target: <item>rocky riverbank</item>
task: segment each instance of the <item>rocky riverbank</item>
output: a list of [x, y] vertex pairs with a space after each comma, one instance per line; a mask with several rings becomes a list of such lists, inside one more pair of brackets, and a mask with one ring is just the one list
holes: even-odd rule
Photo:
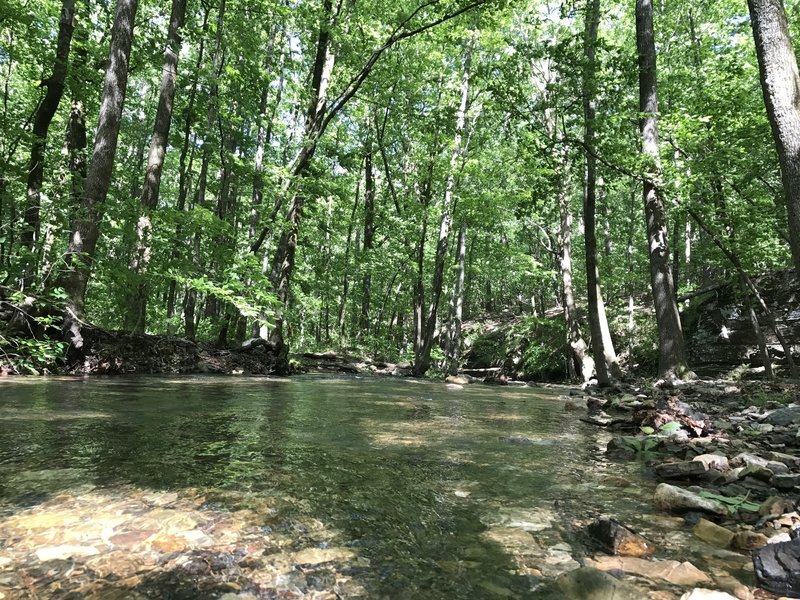
[[[690, 563], [659, 560], [659, 547], [614, 520], [589, 524], [583, 531], [602, 553], [586, 556], [584, 570], [566, 575], [561, 585], [564, 590], [577, 589], [578, 582], [592, 582], [593, 594], [570, 592], [574, 598], [678, 597], [661, 594], [654, 597], [653, 582], [666, 581], [674, 584], [699, 586], [680, 597], [686, 599], [698, 599], [800, 597], [800, 392], [796, 385], [693, 383], [677, 387], [653, 388], [627, 386], [602, 395], [592, 393], [565, 399], [576, 408], [586, 407], [585, 421], [614, 432], [606, 454], [618, 461], [642, 460], [651, 476], [660, 481], [652, 498], [653, 507], [667, 518], [679, 537], [688, 535], [702, 546], [712, 568], [708, 573]], [[601, 576], [599, 572], [619, 574], [631, 584], [648, 580], [650, 589], [627, 587], [620, 592], [620, 581]]]

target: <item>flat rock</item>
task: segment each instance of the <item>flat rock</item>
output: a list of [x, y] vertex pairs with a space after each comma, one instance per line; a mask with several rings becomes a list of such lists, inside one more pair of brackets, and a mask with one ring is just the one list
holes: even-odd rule
[[309, 548], [292, 553], [292, 560], [297, 564], [304, 564], [315, 565], [330, 562], [348, 560], [355, 557], [355, 553], [349, 549], [343, 548]]
[[665, 463], [658, 465], [655, 470], [658, 476], [663, 479], [683, 479], [696, 477], [705, 474], [707, 467], [703, 462], [691, 460], [693, 461]]
[[770, 482], [774, 475], [773, 471], [768, 468], [754, 464], [744, 468], [739, 474], [739, 479], [743, 479], [748, 477], [752, 477], [757, 480], [766, 483]]
[[656, 579], [668, 582], [677, 585], [693, 586], [699, 584], [712, 582], [709, 576], [702, 572], [689, 562], [680, 562], [672, 560], [650, 560], [633, 557], [598, 556], [594, 558], [586, 558], [586, 565], [604, 571], [620, 571], [624, 573], [629, 573], [641, 576], [651, 580]]
[[78, 558], [92, 556], [99, 554], [99, 551], [93, 546], [62, 545], [58, 546], [50, 546], [37, 549], [35, 553], [38, 559], [43, 562], [51, 560], [64, 560], [70, 558]]
[[775, 474], [770, 481], [771, 485], [780, 490], [791, 490], [792, 488], [800, 486], [800, 474]]
[[795, 511], [795, 503], [788, 498], [785, 498], [781, 496], [771, 496], [760, 505], [759, 512], [760, 516], [778, 516]]
[[654, 495], [654, 502], [657, 507], [664, 510], [686, 511], [697, 510], [722, 515], [728, 515], [728, 508], [723, 504], [715, 500], [704, 498], [697, 494], [673, 485], [662, 483], [657, 486]]
[[737, 600], [737, 598], [725, 592], [700, 588], [695, 588], [695, 589], [682, 595], [680, 600]]
[[769, 462], [768, 460], [754, 454], [742, 452], [738, 454], [731, 459], [730, 460], [730, 466], [734, 468], [751, 466], [755, 464], [766, 468]]
[[694, 535], [700, 539], [708, 543], [721, 548], [727, 548], [733, 541], [735, 534], [728, 529], [705, 519], [701, 518], [693, 528]]
[[730, 465], [727, 457], [723, 455], [713, 454], [702, 454], [693, 458], [694, 461], [703, 463], [707, 469], [713, 468], [723, 472], [730, 470]]
[[645, 597], [645, 593], [631, 584], [619, 580], [605, 572], [594, 568], [584, 567], [563, 574], [557, 581], [557, 585], [566, 598], [573, 600], [640, 600]]

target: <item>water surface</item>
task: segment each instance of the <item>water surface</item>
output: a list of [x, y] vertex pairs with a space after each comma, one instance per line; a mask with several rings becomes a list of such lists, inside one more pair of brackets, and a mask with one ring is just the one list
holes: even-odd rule
[[[653, 484], [640, 479], [638, 465], [610, 465], [600, 458], [607, 438], [566, 410], [556, 392], [533, 388], [473, 386], [453, 390], [441, 383], [393, 379], [309, 377], [286, 379], [201, 377], [143, 378], [0, 380], [0, 518], [13, 519], [26, 511], [75, 510], [68, 504], [88, 493], [100, 504], [141, 493], [173, 493], [197, 499], [194, 516], [218, 523], [221, 515], [249, 510], [264, 539], [279, 535], [286, 553], [337, 548], [350, 557], [328, 570], [328, 580], [300, 566], [267, 561], [273, 578], [244, 584], [267, 598], [285, 588], [295, 594], [323, 593], [342, 578], [359, 585], [349, 588], [352, 596], [403, 598], [529, 597], [546, 580], [577, 566], [579, 547], [570, 521], [578, 510], [586, 520], [602, 512], [638, 514]], [[199, 590], [152, 579], [128, 584], [150, 598], [162, 591], [162, 597], [193, 597]], [[627, 475], [635, 485], [620, 491], [619, 473]], [[225, 588], [205, 588], [209, 598], [221, 595]], [[24, 559], [7, 544], [8, 555], [18, 562]], [[11, 591], [18, 582], [6, 576], [5, 584]], [[270, 558], [276, 544], [258, 554]]]

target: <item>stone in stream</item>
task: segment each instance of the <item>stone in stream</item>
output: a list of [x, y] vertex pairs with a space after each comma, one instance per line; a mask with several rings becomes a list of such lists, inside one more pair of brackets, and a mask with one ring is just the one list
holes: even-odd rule
[[710, 590], [702, 588], [695, 588], [695, 589], [681, 596], [680, 600], [737, 600], [736, 597], [724, 592], [716, 590]]
[[732, 546], [737, 549], [742, 550], [751, 550], [762, 547], [767, 544], [768, 539], [765, 534], [750, 530], [744, 530], [736, 533], [733, 539]]
[[573, 600], [640, 600], [646, 595], [642, 590], [626, 582], [619, 580], [605, 572], [592, 568], [584, 567], [568, 572], [558, 578], [557, 585], [566, 598]]
[[658, 508], [666, 510], [686, 511], [697, 510], [722, 515], [727, 515], [729, 511], [725, 505], [718, 501], [711, 499], [705, 498], [695, 493], [670, 484], [662, 483], [657, 486], [654, 495], [654, 503]]
[[659, 477], [663, 479], [687, 479], [696, 477], [705, 474], [707, 470], [705, 463], [693, 460], [691, 461], [664, 463], [656, 466], [656, 472]]
[[780, 490], [788, 491], [795, 487], [800, 486], [800, 474], [775, 474], [770, 481], [771, 485]]
[[752, 557], [759, 586], [775, 594], [797, 598], [800, 597], [800, 537], [793, 540], [781, 543], [770, 544], [753, 551]]
[[708, 470], [712, 468], [722, 472], [728, 471], [730, 468], [729, 462], [726, 456], [715, 454], [702, 454], [695, 457], [691, 460], [703, 463]]
[[585, 558], [585, 565], [605, 571], [610, 571], [628, 573], [640, 576], [650, 580], [661, 580], [675, 585], [692, 586], [700, 584], [711, 583], [711, 578], [688, 561], [680, 562], [673, 560], [651, 560], [634, 557], [612, 556], [596, 556], [592, 558]]
[[721, 548], [726, 548], [730, 545], [734, 538], [735, 534], [726, 528], [705, 519], [700, 519], [693, 529], [693, 532], [695, 536], [708, 543]]
[[602, 548], [606, 552], [616, 555], [641, 557], [653, 554], [655, 550], [654, 545], [646, 539], [614, 519], [602, 519], [590, 524], [587, 530], [589, 534]]

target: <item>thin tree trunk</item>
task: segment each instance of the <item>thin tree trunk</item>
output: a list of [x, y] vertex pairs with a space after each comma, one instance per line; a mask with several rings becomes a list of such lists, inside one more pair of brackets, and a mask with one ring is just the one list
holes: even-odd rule
[[[179, 180], [178, 199], [176, 207], [178, 211], [185, 211], [186, 201], [190, 193], [191, 181], [190, 175], [193, 168], [196, 144], [190, 144], [192, 137], [192, 127], [195, 121], [194, 112], [199, 82], [198, 80], [205, 53], [205, 36], [208, 30], [211, 7], [210, 3], [204, 7], [198, 55], [193, 71], [194, 76], [186, 110], [186, 116], [183, 131], [183, 139], [179, 161]], [[173, 327], [171, 320], [174, 315], [177, 291], [177, 283], [173, 278], [169, 285], [166, 315], [168, 323], [168, 332], [173, 333]], [[172, 252], [171, 259], [173, 263], [179, 258], [183, 244], [178, 242], [182, 237], [182, 227], [180, 223], [176, 225], [175, 238], [176, 242]]]
[[80, 208], [76, 216], [67, 253], [67, 270], [60, 281], [67, 294], [66, 311], [64, 327], [68, 337], [76, 348], [83, 348], [81, 327], [86, 291], [99, 234], [100, 219], [110, 185], [127, 85], [128, 67], [138, 0], [118, 0], [113, 28], [103, 94], [94, 148]]
[[[569, 370], [571, 374], [579, 375], [584, 382], [588, 382], [594, 374], [594, 362], [589, 355], [587, 345], [582, 337], [572, 281], [572, 229], [573, 221], [572, 212], [569, 204], [568, 183], [567, 177], [562, 173], [559, 194], [560, 236], [561, 255], [560, 260], [560, 268], [562, 280], [564, 313], [567, 327], [567, 335], [568, 359], [571, 367]], [[570, 167], [565, 165], [565, 170]]]
[[451, 306], [446, 349], [447, 361], [446, 370], [449, 375], [456, 375], [459, 369], [461, 360], [463, 312], [465, 283], [467, 222], [463, 218], [460, 225], [457, 246], [457, 272], [451, 296]]
[[[217, 112], [218, 90], [218, 80], [222, 67], [222, 40], [224, 25], [226, 4], [225, 0], [221, 0], [217, 18], [215, 48], [212, 61], [214, 77], [211, 85], [209, 102], [206, 117], [206, 136], [210, 135], [215, 126]], [[208, 174], [211, 158], [212, 145], [208, 139], [204, 142], [196, 193], [195, 206], [206, 207], [205, 199], [208, 181]], [[196, 315], [197, 297], [197, 291], [194, 287], [190, 286], [187, 292], [184, 304], [184, 320], [185, 336], [189, 339], [194, 339], [196, 334], [197, 318], [201, 315]], [[192, 252], [192, 263], [196, 270], [200, 271], [202, 258], [201, 251], [201, 233], [199, 229], [195, 229], [193, 237]]]
[[146, 171], [141, 198], [141, 214], [137, 222], [134, 252], [130, 267], [133, 277], [126, 319], [126, 328], [135, 333], [144, 333], [146, 325], [146, 311], [149, 289], [145, 276], [150, 260], [152, 228], [151, 214], [157, 208], [160, 191], [161, 179], [171, 124], [177, 77], [178, 59], [181, 46], [180, 30], [183, 26], [186, 8], [186, 0], [172, 0], [171, 15], [168, 30], [158, 104], [149, 151]]
[[744, 294], [744, 301], [749, 320], [755, 336], [759, 350], [759, 354], [767, 376], [770, 381], [775, 381], [775, 375], [771, 358], [764, 334], [759, 323], [752, 299], [752, 295], [744, 278], [740, 274], [740, 285]]
[[413, 371], [415, 376], [423, 376], [430, 366], [431, 356], [440, 300], [444, 281], [444, 269], [446, 262], [454, 204], [454, 194], [456, 182], [456, 174], [458, 163], [465, 151], [463, 143], [470, 89], [470, 78], [473, 47], [471, 41], [465, 52], [459, 107], [456, 116], [456, 122], [452, 153], [450, 159], [450, 167], [445, 187], [439, 233], [435, 256], [434, 271], [430, 292], [430, 301], [419, 352], [415, 353]]
[[349, 292], [350, 282], [350, 265], [349, 267], [351, 248], [351, 243], [355, 225], [355, 217], [360, 200], [361, 186], [361, 180], [360, 175], [357, 184], [354, 203], [348, 224], [348, 230], [344, 260], [344, 272], [342, 286], [342, 295], [340, 303], [337, 323], [340, 337], [340, 343], [345, 339], [346, 335], [345, 321], [346, 307]]
[[621, 373], [611, 337], [602, 294], [597, 258], [596, 212], [597, 194], [597, 169], [595, 152], [596, 78], [596, 49], [600, 15], [600, 0], [587, 0], [587, 9], [584, 42], [585, 64], [583, 78], [583, 91], [585, 160], [583, 213], [584, 223], [584, 238], [587, 284], [587, 296], [588, 318], [592, 341], [592, 350], [598, 384], [602, 386], [610, 384], [610, 376], [621, 377]]
[[367, 138], [364, 151], [365, 184], [364, 205], [364, 219], [362, 257], [361, 262], [366, 268], [362, 281], [362, 292], [359, 334], [364, 337], [369, 333], [370, 327], [369, 316], [370, 310], [372, 274], [370, 260], [374, 244], [375, 226], [375, 205], [376, 189], [373, 168], [373, 158], [372, 143], [369, 128], [367, 128]]
[[[44, 98], [37, 108], [33, 121], [33, 136], [27, 181], [26, 206], [24, 213], [24, 224], [20, 236], [21, 245], [33, 254], [40, 235], [41, 190], [43, 182], [46, 145], [49, 128], [61, 101], [64, 92], [75, 17], [75, 0], [63, 0], [59, 22], [54, 64], [51, 76], [40, 84], [48, 88]], [[29, 283], [36, 268], [32, 256], [28, 256], [24, 261], [25, 265], [22, 280]]]
[[796, 272], [800, 275], [800, 104], [798, 97], [800, 86], [800, 76], [789, 27], [782, 0], [748, 0], [749, 9], [760, 71], [761, 86], [767, 113], [770, 122], [780, 164], [788, 219], [788, 228], [793, 261]]
[[658, 373], [660, 377], [673, 378], [683, 378], [689, 374], [681, 322], [676, 301], [670, 266], [667, 223], [664, 205], [657, 188], [657, 182], [661, 174], [658, 141], [657, 116], [658, 109], [657, 90], [656, 53], [653, 26], [653, 13], [652, 0], [636, 0], [636, 33], [639, 64], [640, 114], [640, 129], [642, 137], [642, 154], [647, 162], [646, 175], [643, 184], [643, 192], [649, 253], [651, 285], [659, 333], [659, 360]]

